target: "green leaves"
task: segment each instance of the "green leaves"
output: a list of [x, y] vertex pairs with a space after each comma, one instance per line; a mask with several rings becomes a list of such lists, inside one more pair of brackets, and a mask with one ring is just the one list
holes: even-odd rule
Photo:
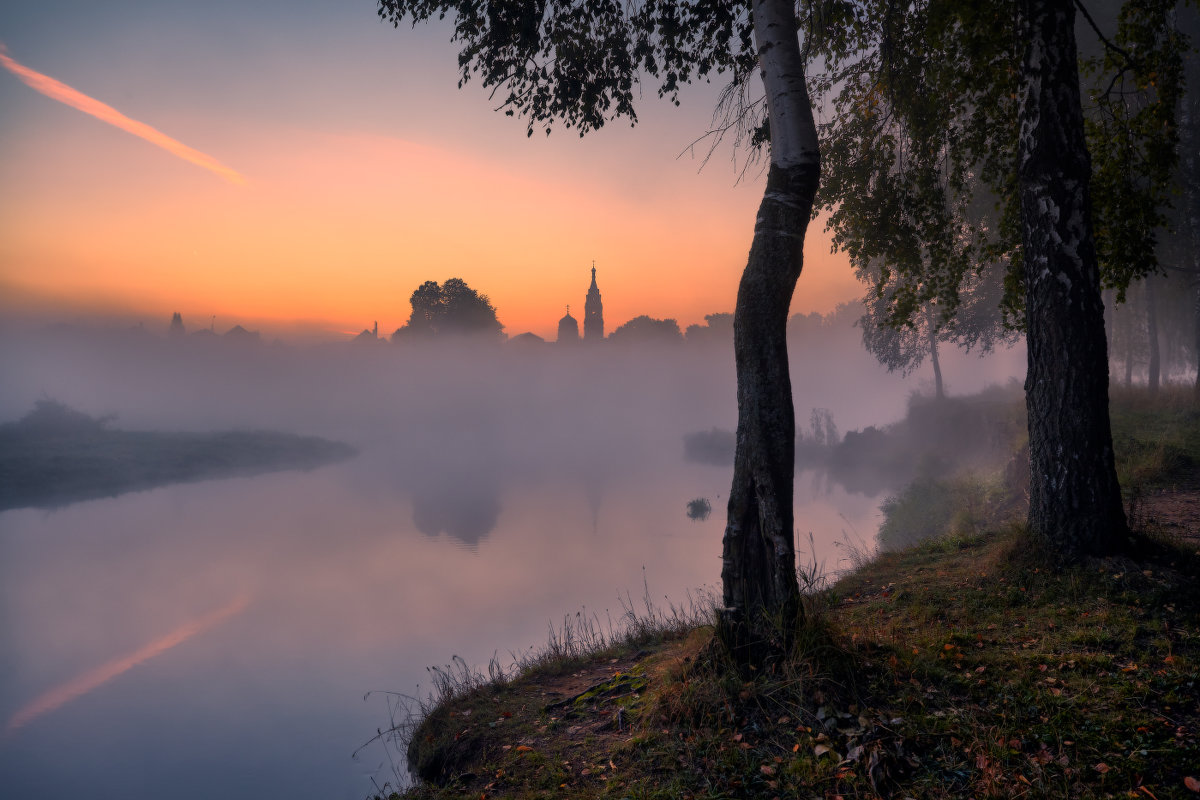
[[[828, 216], [835, 247], [846, 252], [859, 275], [886, 307], [871, 316], [877, 324], [898, 327], [919, 324], [923, 310], [934, 306], [951, 329], [971, 296], [983, 288], [1001, 314], [977, 316], [967, 327], [978, 344], [989, 318], [1010, 328], [1023, 326], [1024, 293], [1016, 185], [1017, 104], [1021, 55], [1016, 5], [1002, 0], [965, 3], [937, 0], [898, 5], [881, 0], [812, 0], [808, 4], [814, 57], [823, 61], [827, 72], [814, 76], [813, 90], [824, 111], [820, 132], [824, 170], [819, 201]], [[1083, 62], [1088, 144], [1093, 163], [1092, 194], [1096, 241], [1104, 286], [1117, 289], [1120, 300], [1130, 283], [1158, 270], [1155, 248], [1158, 231], [1165, 225], [1178, 159], [1176, 111], [1183, 87], [1182, 58], [1188, 41], [1174, 26], [1175, 0], [1126, 0], [1108, 46]]]
[[732, 0], [650, 0], [633, 6], [619, 0], [489, 0], [379, 0], [378, 15], [395, 26], [410, 18], [413, 24], [448, 16], [455, 22], [453, 40], [459, 44], [460, 87], [474, 77], [490, 88], [507, 114], [526, 117], [530, 136], [537, 127], [549, 133], [555, 120], [584, 134], [622, 116], [636, 124], [635, 99], [641, 82], [649, 77], [658, 82], [657, 95], [677, 103], [681, 86], [716, 73], [730, 72], [735, 83], [751, 74], [755, 60], [746, 5]]
[[1091, 106], [1085, 108], [1085, 126], [1093, 164], [1092, 189], [1096, 245], [1105, 287], [1117, 289], [1118, 302], [1123, 302], [1129, 284], [1159, 270], [1156, 249], [1158, 232], [1167, 224], [1178, 161], [1179, 133], [1175, 115], [1183, 89], [1183, 57], [1188, 39], [1173, 26], [1174, 0], [1128, 0], [1121, 8], [1115, 36], [1105, 44], [1100, 54], [1084, 59], [1080, 65]]
[[[835, 246], [846, 252], [877, 303], [871, 319], [878, 326], [902, 328], [924, 323], [925, 309], [936, 308], [936, 327], [950, 329], [963, 300], [985, 281], [1000, 287], [1018, 238], [1014, 226], [1002, 224], [1015, 197], [996, 190], [1012, 171], [1011, 155], [1015, 150], [1015, 126], [997, 124], [1002, 117], [1014, 120], [1018, 55], [1005, 27], [1012, 15], [1004, 3], [914, 3], [902, 8], [880, 0], [867, 0], [852, 13], [840, 5], [832, 12], [814, 5], [814, 15], [823, 21], [831, 13], [851, 24], [850, 33], [816, 38], [829, 72], [818, 77], [815, 88], [825, 102], [826, 120], [821, 129], [825, 173], [819, 200], [828, 213]], [[999, 316], [994, 305], [972, 327], [971, 342], [987, 346], [983, 331], [1000, 331]]]

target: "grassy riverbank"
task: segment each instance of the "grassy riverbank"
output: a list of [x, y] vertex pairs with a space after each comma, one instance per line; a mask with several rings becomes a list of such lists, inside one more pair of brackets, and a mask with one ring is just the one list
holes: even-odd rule
[[[810, 592], [795, 657], [750, 680], [742, 680], [712, 644], [712, 627], [674, 615], [651, 620], [619, 642], [602, 642], [585, 658], [569, 648], [552, 651], [511, 680], [485, 680], [464, 669], [443, 671], [442, 697], [408, 734], [408, 759], [423, 779], [406, 797], [775, 798], [1145, 797], [1162, 799], [1200, 796], [1200, 557], [1196, 539], [1182, 538], [1144, 514], [1136, 519], [1143, 535], [1129, 556], [1095, 560], [1055, 574], [1026, 561], [1023, 529], [1013, 519], [1012, 504], [996, 504], [999, 516], [983, 516], [908, 549], [881, 554], [832, 586]], [[1199, 416], [1188, 400], [1167, 395], [1153, 402], [1117, 396], [1113, 413], [1118, 452], [1133, 498], [1189, 491], [1200, 456]]]
[[108, 420], [93, 418], [52, 401], [40, 401], [35, 410], [18, 421], [0, 425], [0, 510], [25, 507], [52, 508], [83, 500], [101, 498], [181, 482], [250, 475], [289, 469], [309, 469], [352, 456], [355, 451], [349, 445], [318, 438], [266, 431], [239, 431], [202, 433], [126, 431], [108, 428]]

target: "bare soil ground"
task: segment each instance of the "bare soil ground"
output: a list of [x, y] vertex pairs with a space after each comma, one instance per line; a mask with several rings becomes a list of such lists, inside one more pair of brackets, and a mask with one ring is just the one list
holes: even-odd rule
[[1195, 471], [1177, 484], [1170, 487], [1149, 489], [1136, 496], [1130, 505], [1130, 522], [1133, 527], [1194, 543], [1200, 544], [1200, 471]]

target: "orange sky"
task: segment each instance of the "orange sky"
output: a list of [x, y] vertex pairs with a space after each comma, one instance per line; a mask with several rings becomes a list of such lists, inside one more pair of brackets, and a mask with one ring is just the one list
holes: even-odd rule
[[[452, 46], [428, 42], [429, 53], [406, 49], [413, 32], [381, 32], [365, 18], [361, 34], [368, 57], [434, 60], [428, 80], [403, 86], [383, 105], [368, 84], [342, 83], [265, 114], [232, 89], [204, 84], [204, 72], [188, 73], [183, 86], [136, 71], [136, 93], [111, 58], [98, 60], [91, 75], [85, 51], [58, 65], [35, 44], [9, 40], [0, 81], [0, 113], [16, 122], [0, 139], [0, 175], [7, 189], [0, 201], [0, 291], [9, 307], [118, 309], [164, 327], [174, 310], [192, 327], [210, 323], [280, 329], [286, 320], [314, 320], [331, 334], [378, 325], [387, 333], [406, 321], [409, 295], [420, 282], [457, 276], [491, 297], [510, 335], [529, 330], [551, 339], [567, 303], [579, 317], [594, 258], [609, 330], [638, 314], [676, 318], [683, 327], [714, 311], [731, 311], [764, 179], [755, 169], [741, 183], [725, 149], [701, 172], [698, 158], [678, 156], [707, 125], [712, 92], [699, 91], [688, 114], [648, 101], [637, 129], [618, 123], [581, 140], [572, 130], [526, 138], [523, 123], [496, 112], [476, 87], [455, 90]], [[832, 255], [819, 224], [812, 226], [794, 311], [825, 310], [860, 293], [844, 258]], [[274, 92], [282, 81], [311, 80], [312, 66], [269, 64]], [[341, 37], [354, 41], [359, 20], [347, 21]], [[247, 69], [261, 80], [262, 66], [248, 61]], [[322, 112], [322, 103], [352, 107]]]

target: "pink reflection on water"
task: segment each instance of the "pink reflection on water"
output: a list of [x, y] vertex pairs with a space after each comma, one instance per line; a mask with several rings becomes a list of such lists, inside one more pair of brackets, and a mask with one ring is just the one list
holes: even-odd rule
[[69, 702], [92, 691], [136, 666], [157, 656], [218, 625], [242, 612], [249, 606], [250, 597], [242, 593], [225, 606], [186, 622], [165, 635], [126, 655], [116, 658], [83, 673], [43, 693], [17, 711], [9, 720], [5, 728], [5, 737], [11, 736], [19, 729], [33, 720], [57, 709]]

